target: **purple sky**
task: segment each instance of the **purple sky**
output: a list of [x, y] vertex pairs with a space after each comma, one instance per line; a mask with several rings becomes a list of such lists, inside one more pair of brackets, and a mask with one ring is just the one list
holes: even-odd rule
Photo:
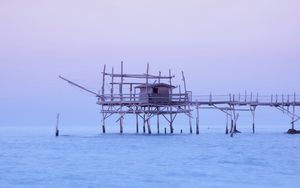
[[[0, 125], [7, 124], [52, 124], [54, 115], [58, 110], [65, 114], [65, 121], [69, 123], [73, 121], [92, 124], [99, 124], [98, 109], [93, 98], [88, 96], [57, 79], [59, 73], [81, 83], [94, 90], [98, 90], [100, 83], [100, 72], [103, 65], [114, 66], [119, 70], [119, 64], [122, 59], [125, 64], [125, 71], [132, 72], [144, 72], [149, 61], [152, 74], [160, 71], [167, 73], [168, 68], [172, 68], [174, 73], [179, 77], [181, 69], [185, 71], [188, 83], [188, 89], [197, 94], [240, 92], [247, 90], [265, 94], [276, 93], [287, 93], [300, 92], [298, 71], [300, 67], [300, 31], [299, 12], [300, 2], [296, 0], [259, 0], [243, 1], [233, 0], [181, 1], [167, 0], [163, 1], [117, 0], [74, 1], [58, 0], [47, 1], [31, 0], [26, 1], [8, 0], [0, 0], [0, 83], [1, 87], [0, 102]], [[75, 114], [83, 114], [82, 117], [71, 117]]]

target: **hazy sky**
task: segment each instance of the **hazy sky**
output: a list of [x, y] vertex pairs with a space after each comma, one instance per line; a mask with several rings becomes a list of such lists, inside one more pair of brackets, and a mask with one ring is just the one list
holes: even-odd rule
[[55, 122], [55, 112], [63, 112], [66, 123], [91, 124], [100, 124], [99, 110], [94, 98], [68, 85], [56, 78], [60, 74], [81, 83], [96, 91], [100, 89], [100, 71], [105, 63], [110, 69], [113, 65], [119, 71], [119, 63], [123, 60], [125, 64], [125, 71], [142, 73], [146, 71], [146, 62], [150, 62], [150, 72], [155, 73], [160, 70], [166, 74], [169, 67], [179, 77], [181, 69], [185, 71], [188, 83], [188, 88], [195, 94], [242, 92], [246, 90], [267, 94], [274, 93], [287, 93], [300, 92], [299, 82], [300, 78], [298, 74], [300, 66], [300, 21], [300, 0], [217, 0], [194, 1], [154, 0], [150, 1], [134, 0], [97, 0], [93, 1], [57, 0], [46, 1], [40, 0], [0, 0], [0, 83], [1, 87], [0, 102], [0, 125], [17, 125], [24, 124], [28, 125], [45, 124], [50, 125]]

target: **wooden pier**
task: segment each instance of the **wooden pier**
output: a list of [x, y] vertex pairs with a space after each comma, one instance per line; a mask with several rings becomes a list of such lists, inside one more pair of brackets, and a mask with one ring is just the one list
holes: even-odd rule
[[[297, 95], [280, 95], [260, 96], [257, 92], [255, 95], [251, 93], [222, 95], [193, 95], [187, 88], [184, 72], [182, 70], [182, 82], [183, 86], [176, 84], [176, 87], [172, 85], [174, 76], [170, 69], [167, 75], [162, 75], [160, 71], [155, 75], [149, 74], [149, 63], [144, 74], [130, 74], [124, 73], [124, 69], [123, 62], [121, 62], [120, 73], [115, 73], [113, 67], [109, 73], [104, 64], [102, 75], [102, 82], [101, 89], [99, 93], [94, 92], [61, 76], [58, 76], [67, 82], [96, 96], [98, 100], [97, 104], [101, 106], [102, 122], [102, 133], [106, 133], [107, 126], [105, 121], [113, 115], [119, 115], [115, 122], [119, 122], [120, 133], [123, 134], [124, 116], [131, 115], [135, 117], [136, 123], [136, 133], [140, 132], [139, 123], [140, 118], [143, 123], [142, 133], [152, 134], [150, 120], [156, 117], [157, 134], [160, 134], [160, 118], [167, 120], [171, 134], [174, 133], [173, 123], [178, 114], [185, 114], [188, 120], [189, 133], [193, 134], [192, 117], [192, 111], [196, 109], [196, 124], [195, 133], [199, 134], [200, 130], [199, 125], [199, 114], [200, 109], [215, 109], [219, 110], [225, 114], [227, 119], [225, 133], [231, 136], [239, 132], [237, 129], [237, 123], [240, 111], [247, 111], [251, 112], [252, 118], [252, 132], [255, 133], [255, 116], [256, 108], [260, 106], [266, 106], [276, 108], [291, 118], [291, 127], [290, 132], [295, 134], [295, 124], [300, 118], [296, 113], [296, 106], [300, 106], [300, 100], [297, 101]], [[109, 91], [105, 90], [108, 83]], [[163, 131], [166, 133], [166, 129]]]
[[[216, 109], [222, 111], [226, 116], [226, 127], [225, 132], [226, 134], [230, 133], [231, 137], [235, 133], [239, 132], [236, 127], [239, 116], [239, 111], [247, 111], [251, 112], [252, 118], [252, 132], [255, 133], [255, 114], [257, 107], [271, 107], [277, 109], [285, 114], [291, 118], [291, 130], [295, 130], [295, 124], [300, 118], [296, 113], [296, 106], [300, 106], [300, 101], [297, 101], [297, 96], [295, 93], [292, 95], [277, 95], [263, 96], [258, 94], [254, 95], [252, 93], [248, 94], [246, 92], [242, 95], [240, 94], [236, 95], [232, 94], [226, 95], [211, 95], [193, 96], [193, 98], [190, 102], [192, 106], [196, 107], [197, 111], [200, 109]], [[228, 125], [229, 117], [230, 119], [230, 131]], [[197, 123], [199, 120], [199, 115], [197, 115]], [[196, 113], [199, 114], [199, 112]]]

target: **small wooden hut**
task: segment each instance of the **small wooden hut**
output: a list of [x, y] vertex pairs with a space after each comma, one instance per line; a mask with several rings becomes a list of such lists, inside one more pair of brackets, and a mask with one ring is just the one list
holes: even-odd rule
[[139, 96], [139, 102], [142, 103], [161, 104], [167, 104], [172, 102], [172, 96], [171, 98], [172, 91], [175, 87], [171, 85], [163, 83], [159, 83], [155, 84], [144, 84], [134, 87], [140, 89]]

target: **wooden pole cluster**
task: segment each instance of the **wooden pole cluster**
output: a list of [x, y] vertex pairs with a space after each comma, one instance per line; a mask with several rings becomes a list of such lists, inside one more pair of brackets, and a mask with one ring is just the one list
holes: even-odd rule
[[[277, 94], [269, 96], [269, 98], [266, 96], [261, 96], [261, 98], [257, 92], [256, 96], [251, 93], [249, 97], [246, 90], [244, 97], [239, 93], [237, 98], [236, 95], [229, 94], [228, 100], [224, 99], [225, 100], [215, 99], [218, 97], [211, 94], [207, 95], [205, 100], [200, 100], [192, 101], [191, 105], [196, 107], [196, 109], [200, 108], [205, 109], [218, 109], [226, 114], [226, 121], [225, 134], [229, 134], [229, 132], [231, 137], [236, 133], [241, 133], [237, 128], [237, 123], [240, 114], [237, 112], [244, 111], [250, 111], [252, 118], [252, 133], [255, 133], [255, 124], [256, 110], [258, 106], [265, 106], [274, 107], [290, 117], [291, 119], [291, 129], [287, 132], [293, 134], [300, 133], [300, 131], [295, 130], [295, 124], [300, 118], [296, 113], [296, 106], [300, 106], [300, 101], [296, 101], [296, 95], [295, 93], [293, 99], [294, 100], [290, 101], [290, 95], [281, 95], [281, 100]], [[230, 130], [229, 127], [229, 120], [230, 122]], [[292, 108], [290, 111], [290, 107]]]
[[[189, 118], [189, 125], [190, 133], [192, 133], [192, 129], [191, 120], [192, 116], [191, 111], [191, 99], [189, 99], [184, 75], [182, 71], [182, 78], [185, 92], [173, 93], [172, 79], [174, 78], [170, 68], [167, 76], [163, 76], [159, 70], [158, 75], [151, 75], [149, 72], [149, 64], [147, 64], [146, 73], [144, 74], [128, 74], [124, 73], [124, 69], [123, 62], [121, 62], [121, 69], [120, 73], [115, 73], [113, 67], [111, 73], [106, 73], [106, 66], [104, 66], [103, 71], [101, 94], [100, 93], [98, 103], [101, 107], [102, 119], [102, 133], [106, 133], [106, 127], [105, 120], [112, 115], [119, 115], [118, 119], [120, 128], [120, 133], [123, 133], [124, 120], [125, 115], [134, 114], [136, 123], [136, 133], [139, 134], [139, 117], [143, 120], [142, 132], [144, 133], [152, 134], [151, 125], [151, 119], [156, 116], [157, 134], [160, 134], [160, 117], [162, 117], [168, 122], [170, 129], [170, 133], [173, 134], [174, 130], [173, 123], [178, 113], [186, 114]], [[153, 87], [156, 85], [159, 87], [168, 87], [169, 93], [167, 96], [156, 93], [155, 95]], [[107, 76], [111, 77], [110, 89], [110, 93], [106, 95], [105, 88], [106, 75]], [[114, 86], [119, 85], [119, 92], [114, 94]], [[145, 94], [141, 93], [143, 89], [140, 89], [140, 94], [135, 91], [140, 88], [145, 88]]]
[[[101, 107], [102, 121], [102, 133], [106, 133], [106, 120], [113, 115], [118, 115], [117, 122], [119, 122], [120, 134], [123, 134], [124, 120], [125, 116], [134, 114], [136, 122], [136, 133], [139, 134], [139, 119], [142, 119], [142, 131], [145, 135], [147, 129], [147, 134], [152, 134], [151, 125], [151, 119], [156, 117], [157, 130], [157, 134], [160, 134], [160, 117], [166, 120], [170, 129], [171, 135], [175, 132], [173, 123], [178, 114], [183, 114], [187, 115], [189, 124], [189, 132], [193, 134], [192, 121], [192, 107], [196, 108], [196, 134], [199, 134], [199, 109], [217, 109], [226, 114], [226, 121], [225, 134], [233, 135], [240, 132], [237, 129], [237, 122], [239, 118], [239, 112], [244, 111], [250, 111], [252, 116], [252, 132], [255, 133], [255, 120], [257, 107], [262, 106], [266, 106], [273, 107], [288, 115], [291, 119], [291, 130], [295, 133], [295, 124], [300, 118], [296, 113], [296, 107], [300, 105], [300, 101], [297, 101], [295, 92], [292, 98], [290, 95], [271, 95], [267, 100], [258, 94], [249, 93], [235, 95], [230, 94], [224, 99], [219, 99], [211, 93], [203, 99], [197, 99], [187, 88], [185, 76], [183, 71], [181, 72], [184, 91], [181, 91], [181, 85], [178, 86], [179, 93], [173, 92], [172, 79], [174, 78], [170, 68], [167, 76], [163, 76], [160, 71], [155, 75], [149, 74], [149, 64], [147, 63], [146, 73], [142, 74], [130, 74], [124, 73], [124, 65], [121, 61], [120, 73], [115, 73], [114, 68], [111, 69], [111, 73], [106, 72], [106, 65], [103, 66], [101, 92], [96, 93], [69, 80], [61, 76], [58, 76], [65, 81], [91, 94], [95, 95], [98, 99], [98, 103]], [[105, 86], [106, 76], [110, 77], [110, 91], [106, 93]], [[168, 90], [167, 95], [163, 95], [157, 91], [156, 87], [161, 87]], [[59, 119], [59, 113], [57, 117], [56, 135], [59, 135], [58, 125]], [[118, 86], [117, 92], [113, 89]], [[182, 133], [182, 129], [176, 131]], [[164, 131], [166, 135], [166, 127]], [[139, 93], [136, 92], [139, 88]]]

